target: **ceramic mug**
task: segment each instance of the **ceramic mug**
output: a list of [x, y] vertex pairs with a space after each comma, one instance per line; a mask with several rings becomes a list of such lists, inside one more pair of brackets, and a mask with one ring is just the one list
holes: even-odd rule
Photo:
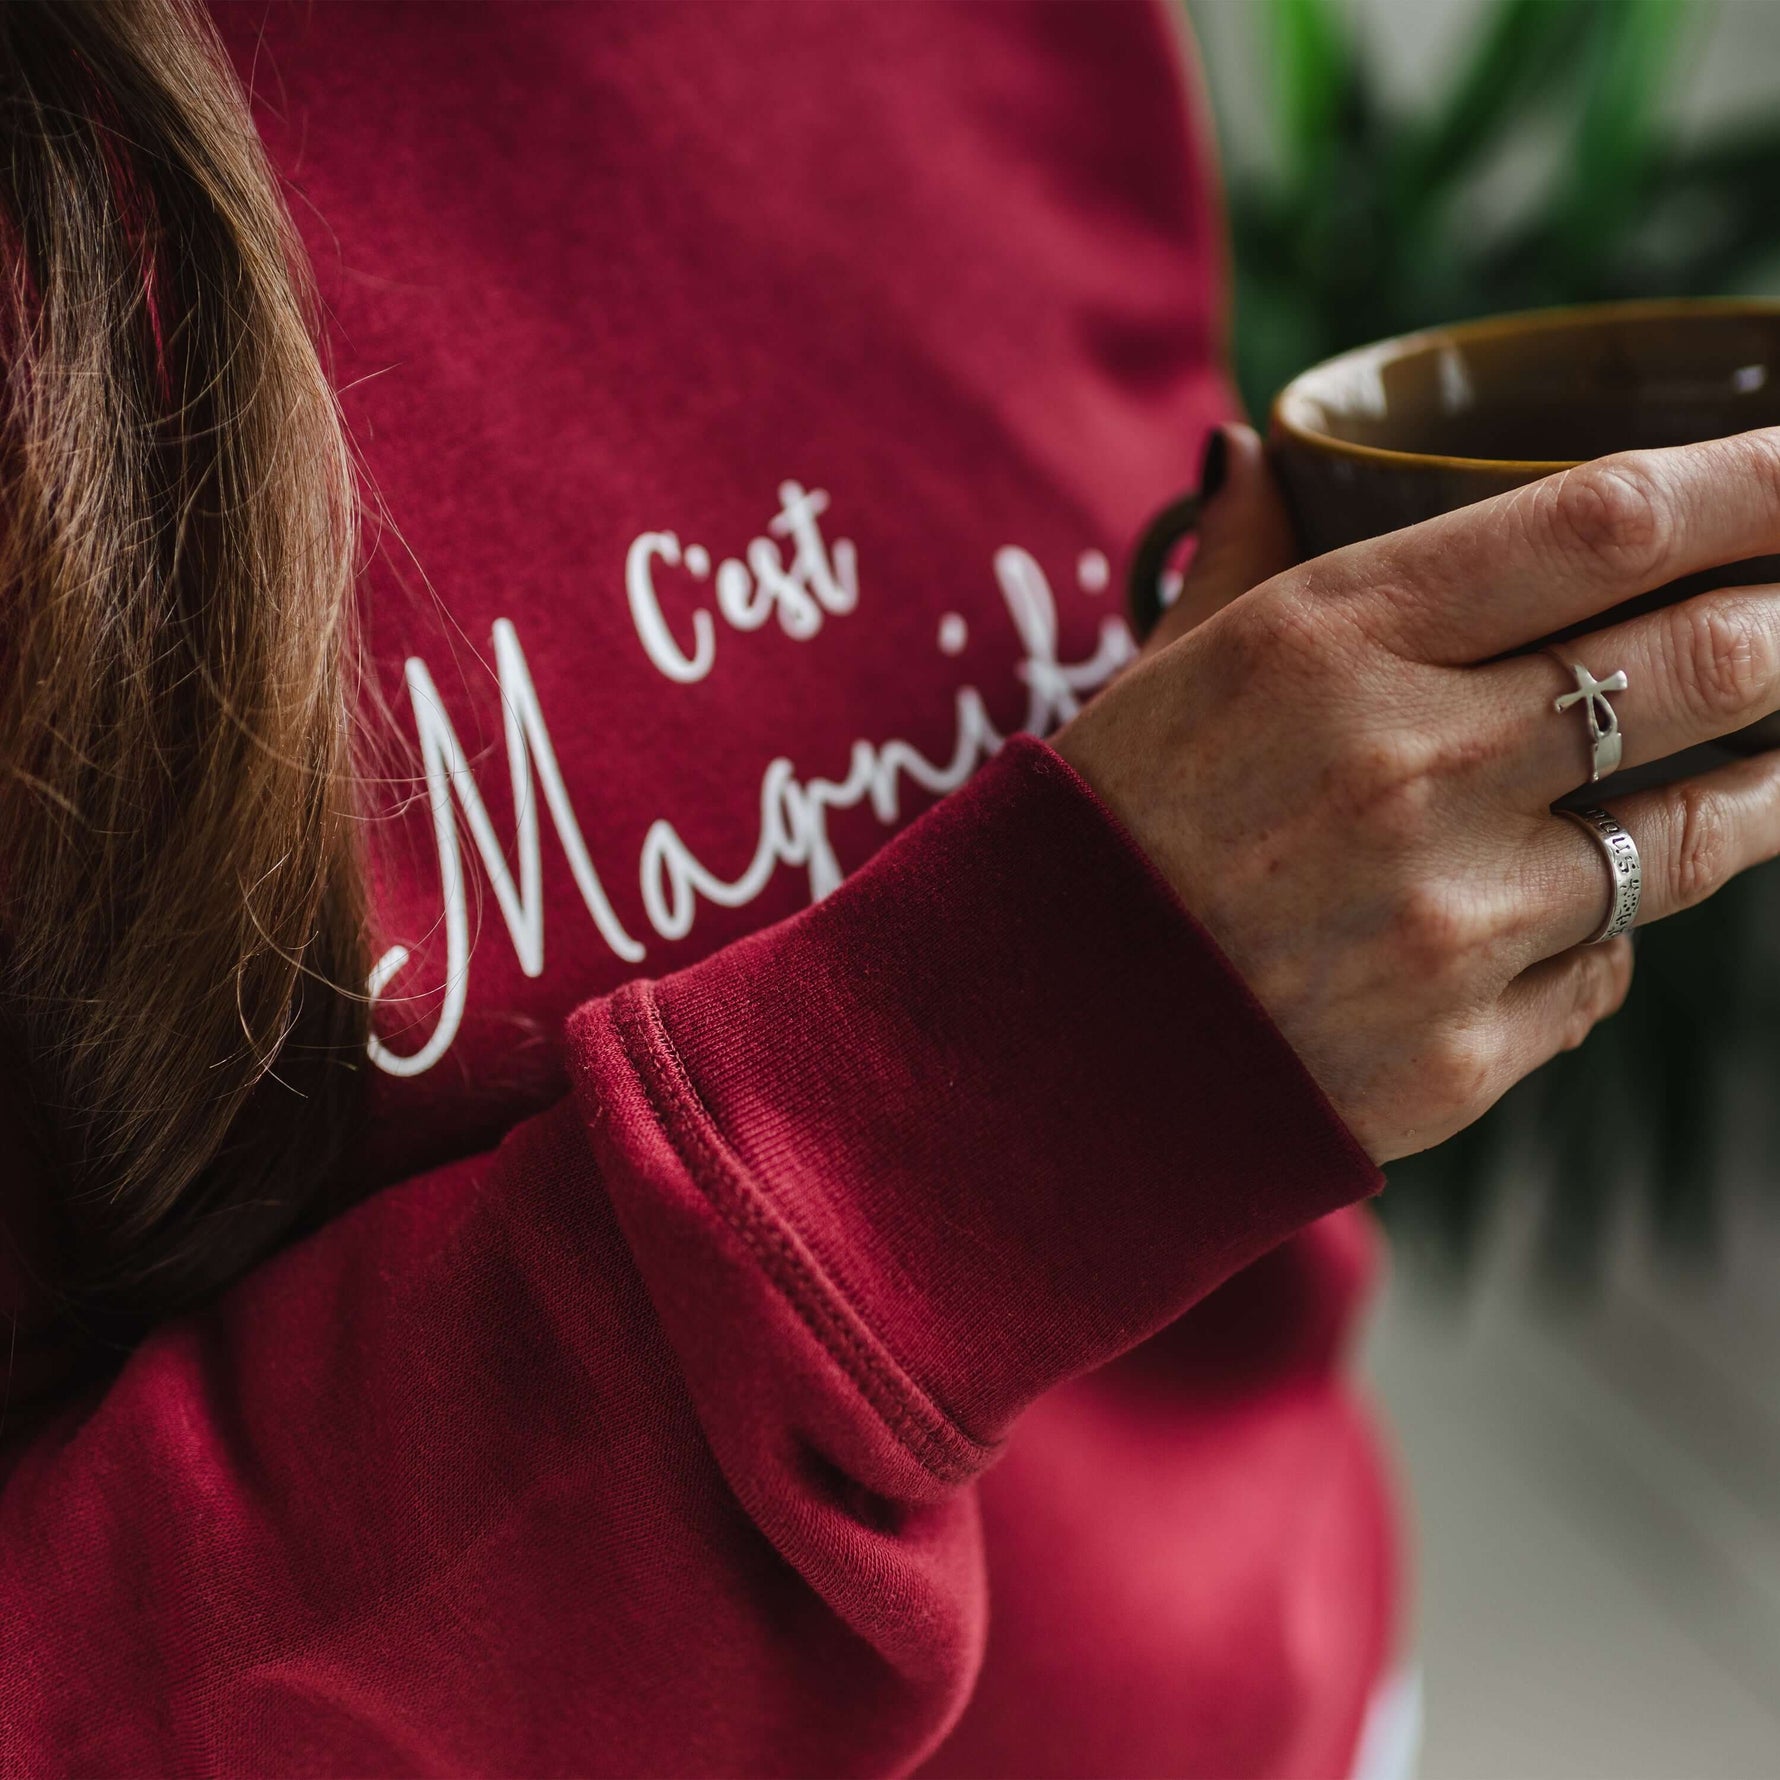
[[[1692, 442], [1780, 423], [1780, 301], [1699, 299], [1638, 302], [1527, 312], [1429, 330], [1351, 350], [1299, 374], [1280, 392], [1272, 408], [1266, 449], [1292, 515], [1302, 553], [1308, 557], [1431, 517], [1614, 451]], [[1197, 498], [1190, 495], [1172, 504], [1147, 529], [1132, 563], [1129, 604], [1140, 635], [1156, 622], [1167, 560], [1197, 522]], [[1780, 556], [1765, 556], [1692, 575], [1538, 640], [1554, 642], [1713, 587], [1780, 582]], [[1748, 753], [1780, 744], [1780, 716], [1723, 738], [1723, 746]]]

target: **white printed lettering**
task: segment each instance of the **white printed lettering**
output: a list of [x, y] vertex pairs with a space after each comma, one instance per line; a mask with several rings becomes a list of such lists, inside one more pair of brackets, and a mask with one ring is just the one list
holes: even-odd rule
[[[468, 889], [457, 825], [462, 814], [523, 972], [536, 978], [544, 967], [542, 865], [537, 795], [541, 793], [585, 906], [606, 945], [624, 962], [638, 963], [646, 953], [611, 907], [582, 835], [515, 627], [504, 618], [494, 625], [493, 641], [515, 820], [516, 880], [433, 678], [420, 657], [408, 660], [406, 674], [426, 781], [438, 862], [446, 944], [444, 999], [436, 1026], [420, 1049], [402, 1054], [374, 1037], [369, 1052], [377, 1066], [397, 1076], [419, 1076], [438, 1062], [457, 1037], [467, 1004], [471, 946]], [[643, 907], [652, 928], [664, 941], [683, 939], [695, 924], [699, 900], [724, 908], [743, 907], [761, 894], [782, 865], [806, 872], [812, 902], [829, 894], [845, 876], [827, 833], [828, 812], [867, 804], [885, 827], [898, 822], [903, 780], [936, 797], [957, 788], [1003, 744], [976, 687], [956, 688], [952, 754], [936, 762], [902, 739], [854, 740], [843, 779], [800, 778], [789, 758], [773, 758], [760, 780], [757, 835], [751, 858], [738, 876], [728, 879], [699, 860], [666, 817], [649, 826], [638, 863]], [[755, 575], [732, 557], [717, 565], [717, 605], [728, 623], [740, 630], [757, 628], [775, 606], [789, 635], [813, 634], [825, 613], [846, 613], [858, 603], [854, 547], [838, 539], [830, 552], [815, 524], [829, 497], [789, 481], [780, 487], [782, 510], [769, 528], [793, 543], [789, 567], [769, 539], [748, 546]], [[1043, 735], [1075, 714], [1082, 700], [1135, 656], [1136, 647], [1122, 619], [1104, 617], [1093, 656], [1081, 662], [1058, 661], [1058, 611], [1049, 579], [1030, 553], [1010, 545], [995, 553], [993, 572], [1023, 652], [1015, 670], [1028, 691], [1023, 731]], [[681, 549], [674, 533], [643, 533], [632, 545], [626, 571], [632, 614], [651, 661], [671, 678], [688, 684], [709, 672], [715, 649], [712, 619], [702, 608], [694, 613], [694, 654], [683, 656], [666, 628], [649, 574], [652, 561], [678, 564]], [[380, 999], [410, 961], [410, 949], [396, 944], [379, 959], [368, 981], [371, 997]], [[963, 648], [963, 619], [949, 613], [939, 632], [942, 652]]]
[[635, 538], [626, 556], [626, 587], [634, 625], [649, 659], [669, 678], [681, 684], [695, 683], [708, 675], [715, 656], [714, 624], [708, 612], [701, 608], [693, 612], [694, 653], [690, 658], [681, 651], [663, 615], [653, 581], [651, 561], [658, 558], [673, 567], [681, 561], [678, 538], [673, 532], [646, 532]]

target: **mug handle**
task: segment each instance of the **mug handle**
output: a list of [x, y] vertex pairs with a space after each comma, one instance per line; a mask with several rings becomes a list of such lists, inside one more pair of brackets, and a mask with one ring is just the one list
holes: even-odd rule
[[1197, 490], [1178, 497], [1162, 509], [1143, 530], [1131, 562], [1126, 584], [1126, 603], [1130, 623], [1140, 644], [1148, 639], [1165, 610], [1160, 586], [1169, 558], [1180, 543], [1196, 530], [1202, 506]]

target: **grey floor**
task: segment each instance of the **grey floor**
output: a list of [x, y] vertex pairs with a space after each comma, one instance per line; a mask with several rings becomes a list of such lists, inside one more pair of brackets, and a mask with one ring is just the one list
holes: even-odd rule
[[1733, 1216], [1725, 1256], [1712, 1277], [1687, 1279], [1655, 1266], [1635, 1238], [1622, 1242], [1597, 1303], [1553, 1317], [1529, 1290], [1522, 1243], [1509, 1231], [1464, 1307], [1432, 1291], [1410, 1255], [1400, 1256], [1368, 1342], [1367, 1361], [1413, 1491], [1420, 1544], [1417, 1642], [1424, 1667], [1426, 1726], [1421, 1780], [1780, 1780], [1780, 1209], [1753, 1196]]

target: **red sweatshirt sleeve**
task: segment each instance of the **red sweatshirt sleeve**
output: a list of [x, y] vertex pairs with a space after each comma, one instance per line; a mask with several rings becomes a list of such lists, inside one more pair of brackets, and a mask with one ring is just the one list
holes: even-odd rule
[[987, 1606], [973, 1483], [1025, 1403], [1131, 1346], [1290, 1232], [1381, 1181], [1237, 976], [1079, 779], [1044, 745], [1016, 739], [975, 781], [918, 822], [824, 903], [660, 983], [634, 983], [571, 1020], [575, 1099], [518, 1128], [495, 1154], [388, 1190], [252, 1274], [211, 1310], [153, 1334], [98, 1401], [69, 1414], [15, 1459], [0, 1505], [0, 1772], [886, 1773], [907, 1770], [940, 1738], [969, 1693]]

